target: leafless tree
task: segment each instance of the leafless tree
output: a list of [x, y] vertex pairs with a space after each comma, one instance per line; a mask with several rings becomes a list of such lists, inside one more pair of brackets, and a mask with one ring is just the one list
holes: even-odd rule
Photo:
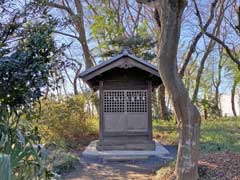
[[74, 0], [71, 4], [68, 0], [64, 0], [62, 1], [42, 1], [41, 5], [48, 6], [64, 12], [65, 13], [66, 13], [69, 19], [72, 23], [72, 25], [75, 29], [75, 31], [71, 33], [68, 33], [60, 31], [55, 31], [55, 32], [75, 39], [80, 42], [83, 51], [85, 64], [86, 68], [90, 68], [91, 67], [96, 63], [91, 55], [86, 36], [86, 33], [84, 19], [84, 13], [83, 9], [82, 2], [78, 0]]
[[[205, 63], [209, 55], [212, 51], [215, 45], [215, 41], [211, 39], [210, 40], [207, 46], [203, 56], [200, 62], [200, 66], [198, 70], [196, 79], [196, 83], [194, 91], [192, 98], [193, 101], [196, 101], [199, 89], [200, 81], [204, 68]], [[214, 27], [212, 31], [212, 34], [215, 34], [213, 35], [218, 36], [220, 32], [220, 29], [221, 25], [224, 15], [224, 1], [221, 0], [219, 4], [219, 12], [215, 14], [218, 14], [216, 22]], [[196, 5], [197, 7], [196, 1], [194, 0], [195, 7]], [[200, 12], [196, 12], [197, 15]]]

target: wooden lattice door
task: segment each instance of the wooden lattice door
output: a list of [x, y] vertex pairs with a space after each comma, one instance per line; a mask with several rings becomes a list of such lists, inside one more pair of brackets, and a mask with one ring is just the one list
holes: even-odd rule
[[107, 132], [137, 132], [135, 131], [142, 132], [146, 132], [148, 129], [148, 112], [147, 114], [148, 101], [147, 90], [103, 90], [103, 109], [104, 131]]

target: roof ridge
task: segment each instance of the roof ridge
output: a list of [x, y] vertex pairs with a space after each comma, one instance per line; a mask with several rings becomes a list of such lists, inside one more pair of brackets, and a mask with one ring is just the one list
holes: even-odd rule
[[90, 68], [79, 74], [79, 78], [80, 77], [84, 76], [100, 68], [104, 67], [104, 66], [114, 62], [115, 61], [119, 60], [120, 59], [125, 56], [126, 56], [132, 59], [133, 60], [134, 60], [151, 68], [157, 71], [158, 71], [157, 67], [154, 65], [138, 57], [133, 54], [129, 47], [125, 46], [119, 54], [97, 65]]

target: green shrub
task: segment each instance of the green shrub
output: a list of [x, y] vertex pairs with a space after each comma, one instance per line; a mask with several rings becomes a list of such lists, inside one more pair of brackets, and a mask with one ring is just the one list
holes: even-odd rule
[[60, 145], [54, 144], [56, 143], [49, 143], [45, 144], [45, 147], [48, 153], [48, 154], [47, 158], [45, 162], [45, 166], [49, 166], [48, 167], [57, 176], [61, 174], [69, 171], [76, 168], [75, 167], [79, 164], [79, 161], [80, 159], [76, 153], [69, 152], [68, 150], [64, 148]]
[[87, 105], [87, 100], [85, 95], [81, 94], [80, 95], [69, 97], [62, 101], [61, 102], [53, 100], [46, 100], [42, 102], [41, 106], [41, 112], [39, 116], [40, 121], [38, 122], [41, 133], [45, 135], [43, 138], [47, 141], [64, 141], [68, 145], [73, 146], [77, 144], [81, 138], [91, 135], [96, 135], [98, 130], [98, 120], [97, 116], [93, 116], [88, 113], [86, 103]]
[[59, 174], [61, 174], [65, 172], [67, 172], [73, 169], [75, 169], [76, 165], [79, 164], [79, 158], [76, 156], [70, 153], [64, 152], [56, 152], [57, 155], [58, 153], [58, 157], [55, 157], [53, 163], [53, 171]]
[[[41, 22], [28, 22], [21, 28], [22, 34], [22, 38], [17, 42], [16, 47], [8, 56], [2, 57], [0, 55], [0, 153], [3, 154], [9, 155], [11, 166], [11, 179], [25, 180], [40, 179], [42, 178], [47, 179], [51, 178], [51, 173], [46, 168], [42, 166], [43, 160], [41, 153], [41, 147], [37, 145], [40, 143], [41, 138], [37, 127], [33, 126], [31, 120], [34, 120], [32, 113], [34, 106], [39, 100], [42, 94], [42, 89], [46, 88], [49, 83], [51, 72], [56, 66], [56, 59], [59, 54], [59, 50], [55, 47], [53, 35], [53, 27], [48, 24]], [[2, 175], [0, 174], [0, 180]]]

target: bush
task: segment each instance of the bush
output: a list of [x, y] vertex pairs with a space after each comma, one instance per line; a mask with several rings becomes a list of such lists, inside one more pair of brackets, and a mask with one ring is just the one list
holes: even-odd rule
[[62, 101], [61, 102], [53, 100], [46, 100], [42, 102], [41, 107], [41, 111], [39, 115], [39, 128], [41, 132], [44, 136], [45, 141], [62, 141], [70, 146], [74, 146], [83, 138], [90, 135], [96, 135], [98, 130], [98, 117], [88, 114], [87, 109], [87, 99], [85, 95], [81, 94], [80, 95], [69, 97]]
[[77, 164], [79, 164], [79, 158], [76, 156], [70, 153], [65, 152], [61, 151], [57, 152], [55, 152], [57, 155], [56, 154], [53, 160], [53, 167], [52, 167], [54, 172], [58, 174], [63, 174], [61, 173], [67, 172], [71, 170], [76, 168]]
[[[17, 42], [16, 47], [8, 56], [2, 57], [0, 55], [0, 154], [5, 154], [10, 157], [11, 173], [12, 179], [26, 180], [37, 179], [50, 179], [52, 176], [51, 172], [42, 165], [44, 159], [41, 157], [41, 147], [37, 145], [40, 143], [41, 137], [38, 132], [38, 128], [31, 125], [31, 120], [34, 120], [32, 113], [34, 106], [39, 100], [42, 94], [42, 90], [48, 85], [51, 72], [56, 67], [56, 58], [59, 54], [57, 49], [55, 46], [52, 34], [54, 28], [45, 23], [39, 22], [32, 23], [28, 22], [22, 29], [22, 38]], [[2, 174], [0, 172], [0, 179], [2, 178]], [[0, 162], [0, 166], [2, 166], [3, 162]]]

